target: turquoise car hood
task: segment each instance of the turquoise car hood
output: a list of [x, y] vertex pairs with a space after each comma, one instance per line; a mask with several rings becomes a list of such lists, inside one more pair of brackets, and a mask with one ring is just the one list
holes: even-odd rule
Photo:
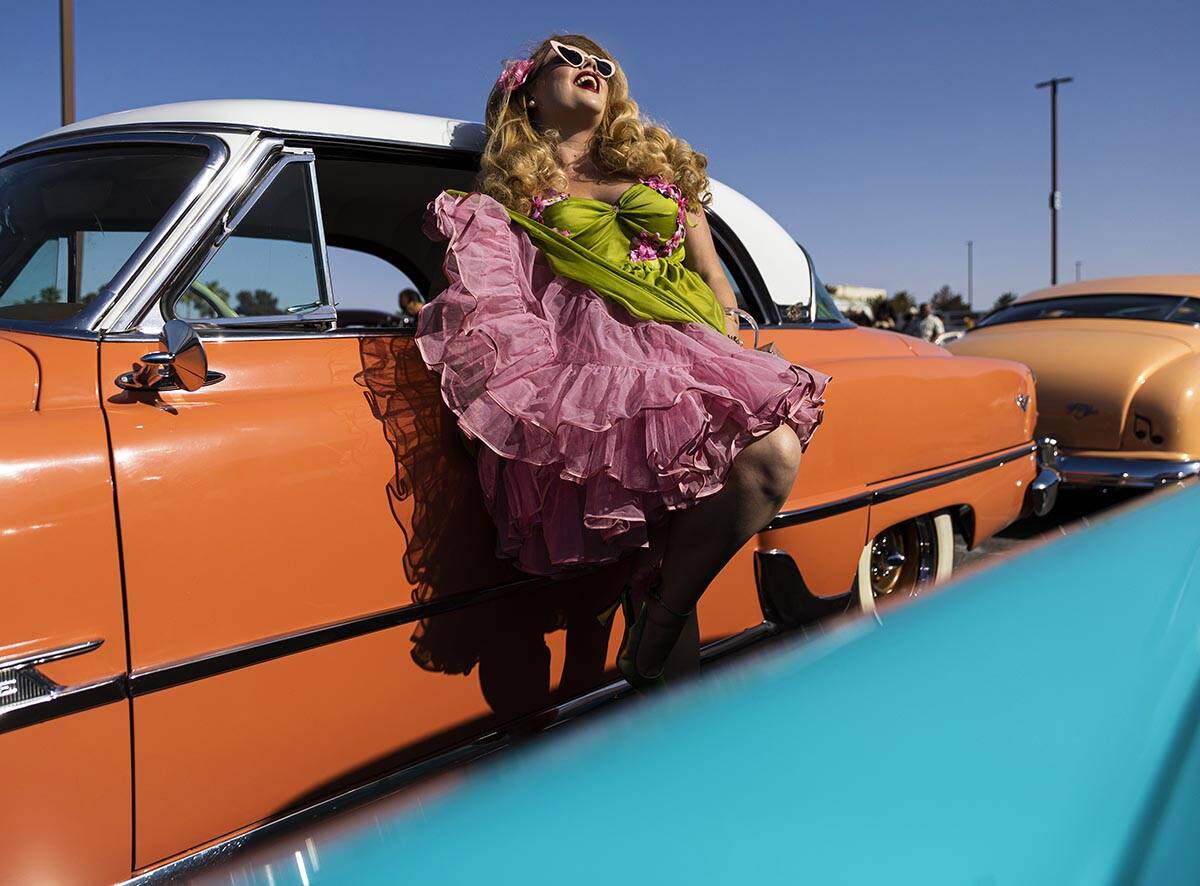
[[476, 772], [441, 798], [396, 810], [377, 806], [366, 827], [309, 831], [281, 844], [270, 872], [259, 862], [238, 874], [260, 882], [613, 883], [737, 882], [890, 883], [1095, 883], [1147, 878], [1181, 852], [1195, 854], [1195, 813], [1200, 800], [1200, 760], [1191, 749], [1200, 661], [1200, 488], [1164, 495], [1115, 518], [1024, 554], [888, 616], [883, 625], [862, 619], [823, 638], [767, 654], [669, 696], [646, 701]]

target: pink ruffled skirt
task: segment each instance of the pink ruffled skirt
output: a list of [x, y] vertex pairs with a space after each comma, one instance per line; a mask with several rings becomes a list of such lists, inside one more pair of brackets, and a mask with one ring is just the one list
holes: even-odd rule
[[464, 434], [481, 442], [477, 466], [485, 500], [498, 530], [497, 551], [531, 574], [553, 574], [573, 566], [610, 561], [647, 543], [647, 527], [721, 489], [736, 455], [749, 444], [782, 425], [791, 426], [805, 446], [820, 421], [827, 376], [738, 345], [706, 326], [639, 320], [582, 284], [555, 275], [525, 233], [511, 225], [505, 208], [480, 193], [458, 198], [443, 193], [430, 205], [425, 231], [431, 238], [449, 240], [444, 268], [450, 285], [421, 311], [416, 342], [425, 363], [441, 376], [441, 392]]

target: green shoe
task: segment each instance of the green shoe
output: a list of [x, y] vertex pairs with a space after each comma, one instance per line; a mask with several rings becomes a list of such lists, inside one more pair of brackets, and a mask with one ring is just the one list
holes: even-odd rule
[[673, 638], [668, 650], [673, 649], [693, 612], [678, 613], [666, 606], [659, 594], [661, 581], [657, 576], [639, 606], [635, 604], [631, 588], [628, 584], [622, 593], [621, 604], [625, 619], [625, 632], [617, 658], [618, 669], [634, 689], [642, 693], [666, 687], [665, 668], [666, 656], [652, 672], [642, 672], [637, 665], [638, 654], [648, 623]]

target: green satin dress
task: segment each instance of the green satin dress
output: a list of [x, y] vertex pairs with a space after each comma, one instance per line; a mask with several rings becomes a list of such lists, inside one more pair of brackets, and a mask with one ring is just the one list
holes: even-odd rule
[[725, 334], [724, 309], [702, 277], [684, 266], [685, 248], [683, 242], [688, 225], [684, 201], [676, 188], [654, 178], [630, 185], [615, 203], [560, 194], [545, 200], [535, 200], [532, 216], [508, 210], [512, 221], [525, 231], [556, 274], [582, 283], [625, 308], [634, 317], [665, 322], [700, 323]]

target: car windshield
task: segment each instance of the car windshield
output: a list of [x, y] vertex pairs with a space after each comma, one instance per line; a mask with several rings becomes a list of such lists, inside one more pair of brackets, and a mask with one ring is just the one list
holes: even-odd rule
[[39, 323], [67, 323], [99, 296], [205, 165], [207, 150], [197, 146], [171, 145], [127, 145], [83, 148], [36, 155], [0, 166], [0, 322], [11, 320]]
[[1200, 324], [1200, 299], [1171, 295], [1119, 294], [1115, 293], [1045, 299], [1017, 304], [1004, 308], [981, 321], [979, 327], [1026, 321], [1075, 318], [1105, 318], [1162, 321], [1189, 324]]

